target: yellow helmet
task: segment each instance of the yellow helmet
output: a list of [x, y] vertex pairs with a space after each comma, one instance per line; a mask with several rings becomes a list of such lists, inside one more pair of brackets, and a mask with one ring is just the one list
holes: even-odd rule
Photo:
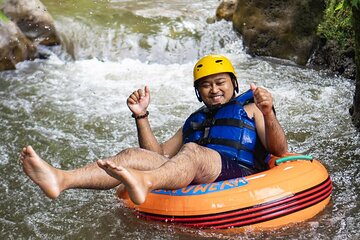
[[202, 58], [195, 64], [193, 72], [194, 78], [194, 82], [195, 92], [197, 97], [200, 102], [202, 102], [202, 99], [197, 88], [197, 81], [203, 78], [204, 77], [219, 73], [230, 73], [231, 77], [234, 87], [234, 96], [239, 90], [235, 71], [232, 64], [229, 59], [222, 55], [207, 55]]
[[231, 73], [232, 73], [236, 79], [236, 76], [235, 71], [232, 64], [229, 59], [221, 55], [207, 55], [202, 58], [195, 64], [193, 72], [194, 78], [194, 85], [197, 80], [198, 80], [202, 78], [213, 74], [222, 73], [226, 72]]

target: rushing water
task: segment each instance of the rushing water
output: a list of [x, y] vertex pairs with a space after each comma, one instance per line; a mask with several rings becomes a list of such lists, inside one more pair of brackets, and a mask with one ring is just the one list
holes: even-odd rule
[[[317, 71], [252, 58], [245, 53], [239, 36], [233, 32], [232, 24], [224, 21], [211, 23], [219, 1], [161, 0], [132, 1], [128, 0], [96, 1], [65, 1], [45, 0], [45, 4], [55, 19], [57, 28], [70, 49], [70, 54], [66, 54], [62, 49], [56, 48], [49, 52], [49, 59], [19, 63], [15, 71], [0, 72], [0, 194], [0, 222], [2, 239], [164, 239], [240, 238], [325, 239], [356, 239], [360, 237], [359, 197], [359, 170], [360, 150], [359, 135], [353, 127], [348, 112], [354, 90], [354, 83], [350, 80], [329, 76]], [[125, 103], [127, 96], [134, 90], [148, 84], [151, 90], [150, 121], [159, 141], [164, 141], [178, 130], [187, 115], [199, 107], [192, 86], [192, 66], [199, 57], [209, 53], [224, 53], [234, 62], [242, 90], [246, 90], [251, 81], [266, 87], [273, 93], [279, 119], [288, 137], [291, 151], [315, 156], [327, 167], [334, 184], [331, 203], [319, 214], [306, 222], [288, 226], [274, 231], [248, 232], [233, 236], [218, 232], [208, 232], [140, 219], [115, 199], [114, 191], [72, 190], [65, 192], [55, 201], [48, 200], [42, 193], [22, 172], [17, 160], [20, 149], [27, 144], [31, 144], [41, 156], [53, 165], [65, 169], [72, 169], [91, 162], [95, 159], [112, 155], [125, 148], [137, 145], [135, 124]]]

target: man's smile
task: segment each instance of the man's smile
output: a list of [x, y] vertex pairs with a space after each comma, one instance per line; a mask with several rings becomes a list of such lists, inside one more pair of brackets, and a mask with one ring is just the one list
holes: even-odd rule
[[222, 94], [217, 94], [219, 95], [214, 95], [210, 96], [210, 99], [215, 102], [219, 102], [223, 100], [224, 99], [224, 95]]

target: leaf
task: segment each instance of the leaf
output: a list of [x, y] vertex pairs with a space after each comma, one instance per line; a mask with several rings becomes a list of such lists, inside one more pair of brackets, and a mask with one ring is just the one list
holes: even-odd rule
[[357, 8], [359, 8], [359, 6], [360, 0], [351, 0], [351, 5]]
[[[342, 1], [336, 6], [335, 11], [336, 11], [340, 10], [344, 8], [344, 1]], [[353, 0], [351, 1], [355, 1], [357, 0]]]
[[10, 21], [8, 17], [0, 10], [0, 21], [7, 22], [9, 22]]

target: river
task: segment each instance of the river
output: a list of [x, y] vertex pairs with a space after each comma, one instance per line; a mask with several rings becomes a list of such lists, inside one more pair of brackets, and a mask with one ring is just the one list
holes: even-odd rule
[[[49, 56], [48, 60], [41, 59], [19, 63], [16, 70], [0, 72], [0, 211], [1, 239], [194, 239], [213, 238], [238, 239], [356, 239], [360, 237], [360, 216], [359, 212], [360, 176], [359, 172], [360, 150], [359, 135], [352, 125], [348, 110], [352, 102], [355, 85], [353, 81], [293, 65], [251, 57], [245, 53], [241, 40], [232, 28], [232, 24], [224, 21], [212, 22], [219, 1], [211, 0], [150, 0], [140, 1], [120, 0], [98, 1], [67, 1], [43, 0], [55, 20], [57, 29], [73, 51], [68, 55], [62, 48], [43, 49]], [[23, 173], [18, 161], [19, 152], [24, 145], [31, 144], [41, 156], [54, 166], [66, 169], [77, 168], [100, 158], [112, 155], [127, 147], [137, 146], [136, 128], [125, 100], [133, 90], [149, 85], [151, 93], [150, 121], [158, 141], [163, 141], [174, 134], [182, 124], [187, 115], [201, 106], [195, 96], [192, 84], [192, 67], [198, 58], [209, 53], [225, 54], [234, 62], [242, 92], [253, 82], [268, 89], [273, 93], [278, 118], [284, 128], [289, 141], [290, 151], [314, 156], [328, 169], [334, 185], [331, 201], [323, 211], [310, 220], [271, 231], [256, 232], [250, 231], [234, 236], [219, 232], [206, 232], [137, 218], [135, 214], [118, 202], [114, 195], [115, 191], [71, 190], [61, 194], [57, 200], [49, 200]]]

